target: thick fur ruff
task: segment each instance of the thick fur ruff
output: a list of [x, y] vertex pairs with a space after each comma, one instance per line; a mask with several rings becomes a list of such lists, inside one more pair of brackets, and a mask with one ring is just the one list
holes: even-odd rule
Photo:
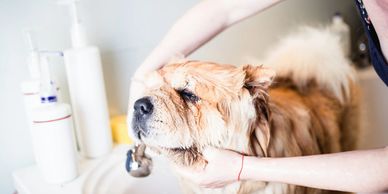
[[[141, 141], [152, 149], [165, 156], [178, 166], [182, 165], [194, 168], [202, 168], [206, 163], [202, 157], [202, 149], [207, 146], [230, 149], [253, 156], [268, 157], [287, 157], [331, 153], [355, 149], [359, 126], [358, 121], [359, 112], [358, 87], [354, 79], [354, 72], [342, 51], [337, 37], [328, 30], [322, 29], [305, 28], [283, 40], [271, 52], [264, 67], [249, 65], [238, 67], [198, 61], [189, 61], [169, 64], [149, 77], [147, 97], [153, 105], [153, 111], [147, 120], [138, 125], [134, 124]], [[327, 193], [328, 191], [270, 182], [243, 181], [232, 184], [220, 189], [204, 189], [182, 178], [183, 189], [187, 193], [286, 193], [290, 194], [317, 193]]]

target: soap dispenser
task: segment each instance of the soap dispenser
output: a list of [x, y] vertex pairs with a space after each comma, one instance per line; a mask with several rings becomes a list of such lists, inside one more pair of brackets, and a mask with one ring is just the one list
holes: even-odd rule
[[40, 105], [32, 109], [31, 113], [32, 123], [31, 132], [33, 149], [36, 162], [38, 167], [44, 178], [48, 183], [61, 184], [75, 179], [78, 175], [78, 163], [74, 133], [71, 109], [68, 104], [57, 102], [57, 93], [55, 85], [51, 78], [47, 56], [45, 54], [41, 55], [40, 60], [41, 66]]
[[33, 32], [29, 30], [23, 31], [25, 39], [28, 45], [28, 54], [27, 61], [29, 73], [29, 78], [21, 83], [21, 91], [23, 98], [25, 109], [27, 120], [30, 127], [31, 124], [31, 110], [35, 107], [40, 104], [40, 97], [39, 93], [40, 89], [40, 62], [39, 64], [40, 58], [38, 48], [35, 40]]
[[77, 7], [78, 0], [65, 0], [59, 2], [69, 6], [72, 18], [71, 35], [72, 48], [68, 49], [64, 51], [64, 57], [72, 107], [75, 118], [76, 128], [78, 140], [80, 147], [80, 151], [83, 156], [90, 158], [96, 158], [104, 155], [110, 152], [112, 147], [112, 136], [110, 126], [108, 108], [104, 83], [100, 53], [97, 47], [89, 44], [84, 27], [78, 16]]
[[[40, 81], [41, 75], [40, 58], [42, 51], [39, 51], [36, 40], [34, 31], [30, 30], [24, 30], [23, 33], [28, 46], [28, 55], [26, 61], [28, 65], [29, 77], [21, 83], [21, 92], [23, 96], [24, 106], [25, 106], [26, 118], [29, 126], [31, 129], [31, 110], [40, 104], [40, 87], [41, 83]], [[61, 102], [60, 95], [60, 91], [59, 87], [56, 87], [56, 91], [58, 94], [58, 101]]]

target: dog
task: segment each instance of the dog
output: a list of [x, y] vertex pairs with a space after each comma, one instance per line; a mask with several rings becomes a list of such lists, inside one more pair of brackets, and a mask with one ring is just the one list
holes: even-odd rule
[[[170, 63], [148, 77], [146, 95], [135, 102], [132, 116], [132, 134], [150, 149], [167, 157], [174, 165], [195, 168], [202, 168], [207, 165], [202, 155], [203, 148], [209, 146], [232, 150], [251, 156], [264, 157], [285, 157], [321, 154], [352, 150], [356, 147], [359, 128], [359, 91], [354, 72], [339, 43], [339, 37], [327, 29], [310, 28], [306, 27], [285, 39], [272, 49], [263, 66], [247, 65], [237, 66], [198, 61], [189, 61]], [[279, 183], [252, 181], [240, 181], [219, 189], [205, 189], [181, 177], [184, 193], [283, 193], [292, 194], [311, 193], [318, 194], [331, 192], [317, 189]]]

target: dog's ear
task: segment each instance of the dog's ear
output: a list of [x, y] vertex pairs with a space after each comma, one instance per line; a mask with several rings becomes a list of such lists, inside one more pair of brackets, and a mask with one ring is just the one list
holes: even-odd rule
[[267, 89], [271, 84], [275, 76], [275, 72], [273, 70], [259, 66], [248, 65], [244, 65], [242, 68], [245, 73], [245, 87], [250, 88], [261, 87], [259, 88]]
[[245, 80], [244, 87], [248, 89], [253, 98], [253, 102], [256, 110], [257, 119], [252, 131], [251, 137], [255, 139], [250, 140], [253, 144], [254, 149], [257, 155], [264, 156], [268, 156], [268, 149], [270, 138], [270, 111], [268, 103], [268, 95], [266, 91], [271, 84], [275, 76], [275, 72], [273, 70], [259, 66], [245, 65], [242, 67], [245, 74]]

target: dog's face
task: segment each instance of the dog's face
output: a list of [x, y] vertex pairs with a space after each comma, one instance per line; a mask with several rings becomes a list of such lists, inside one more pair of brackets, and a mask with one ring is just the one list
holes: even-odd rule
[[[269, 129], [268, 124], [269, 114], [266, 91], [271, 82], [274, 75], [273, 71], [248, 65], [240, 67], [193, 61], [183, 63], [167, 65], [155, 73], [148, 82], [147, 94], [135, 102], [133, 109], [132, 131], [134, 136], [139, 139], [152, 149], [165, 155], [179, 165], [192, 165], [201, 160], [201, 152], [204, 147], [211, 146], [248, 153], [252, 153], [252, 144], [258, 144], [264, 153], [269, 140]], [[252, 141], [252, 135], [257, 137]]]

